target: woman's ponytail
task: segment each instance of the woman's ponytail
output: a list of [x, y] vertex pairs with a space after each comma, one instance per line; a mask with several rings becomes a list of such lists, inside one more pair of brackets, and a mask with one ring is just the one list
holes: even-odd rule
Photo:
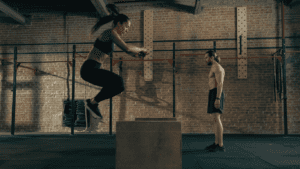
[[98, 21], [93, 27], [91, 31], [91, 35], [95, 33], [101, 26], [111, 21], [115, 21], [113, 23], [114, 28], [117, 24], [118, 23], [123, 24], [123, 23], [128, 21], [130, 20], [129, 17], [123, 14], [119, 14], [119, 10], [118, 9], [115, 5], [111, 4], [109, 4], [106, 6], [109, 11], [111, 14], [109, 16], [105, 16], [105, 17], [99, 19]]
[[110, 4], [106, 5], [106, 6], [108, 10], [111, 14], [111, 15], [100, 18], [97, 22], [93, 27], [91, 31], [91, 35], [92, 35], [103, 25], [114, 20], [119, 14], [119, 9], [113, 4]]
[[91, 31], [91, 34], [93, 34], [103, 25], [114, 20], [114, 16], [110, 15], [109, 16], [105, 16], [105, 17], [99, 19], [98, 21], [93, 27]]
[[117, 7], [113, 4], [109, 4], [107, 5], [106, 6], [106, 7], [111, 14], [111, 15], [115, 16], [119, 15], [119, 11], [118, 7]]

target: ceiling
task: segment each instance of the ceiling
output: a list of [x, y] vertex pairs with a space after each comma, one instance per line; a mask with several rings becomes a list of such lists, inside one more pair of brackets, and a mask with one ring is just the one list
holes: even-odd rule
[[[11, 8], [18, 12], [24, 16], [30, 16], [30, 13], [68, 13], [68, 14], [84, 16], [89, 17], [99, 17], [99, 14], [94, 6], [90, 0], [1, 0]], [[168, 8], [174, 10], [179, 10], [184, 11], [188, 13], [193, 13], [195, 8], [195, 0], [106, 0], [107, 3], [112, 4], [117, 4], [121, 6], [119, 9], [126, 12], [134, 10], [131, 5], [127, 5], [128, 3], [149, 2], [146, 6], [153, 7], [160, 7], [159, 3], [164, 3], [163, 8]], [[1, 11], [0, 12], [0, 23], [15, 23], [14, 19], [11, 18]], [[185, 3], [189, 2], [193, 5], [180, 4], [181, 2]]]
[[[89, 12], [94, 13], [92, 12], [97, 12], [94, 6], [91, 2], [90, 0], [1, 0], [15, 10], [21, 13], [43, 12]], [[108, 3], [112, 3], [117, 4], [124, 3], [124, 4], [128, 3], [141, 2], [145, 2], [156, 1], [154, 0], [107, 0]]]
[[[92, 13], [97, 12], [90, 0], [1, 0], [15, 10], [21, 13], [46, 12], [90, 12]], [[106, 3], [122, 4], [140, 2], [156, 2], [156, 0], [105, 0], [108, 2]], [[196, 0], [159, 0], [157, 1], [164, 2], [170, 5], [176, 5], [176, 3], [182, 4], [186, 1], [192, 1], [194, 5], [195, 1]], [[300, 0], [284, 0], [286, 6], [287, 5], [294, 5], [300, 2]], [[281, 2], [283, 0], [276, 0], [277, 2]], [[205, 0], [201, 0], [199, 1], [203, 1]]]
[[15, 10], [21, 13], [42, 12], [97, 12], [90, 0], [2, 0], [3, 2]]
[[[21, 14], [25, 16], [31, 13], [67, 13], [77, 15], [82, 15], [90, 17], [98, 17], [99, 14], [94, 6], [90, 0], [1, 0], [10, 7]], [[106, 0], [107, 3], [118, 4], [122, 6], [122, 10], [126, 11], [126, 10], [133, 10], [130, 5], [126, 5], [127, 3], [150, 2], [148, 5], [150, 7], [158, 7], [156, 3], [164, 3], [163, 8], [167, 8], [178, 11], [176, 10], [184, 11], [188, 13], [194, 13], [195, 9], [195, 0], [136, 0]], [[285, 4], [286, 5], [295, 7], [300, 5], [300, 0], [284, 0]], [[10, 19], [7, 15], [0, 11], [0, 22], [14, 22], [12, 18]], [[282, 0], [276, 0], [279, 4]], [[208, 0], [199, 0], [202, 1], [210, 1]]]

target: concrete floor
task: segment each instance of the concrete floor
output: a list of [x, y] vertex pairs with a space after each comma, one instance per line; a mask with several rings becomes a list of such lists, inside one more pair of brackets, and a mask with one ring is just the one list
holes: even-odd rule
[[[26, 135], [19, 133], [15, 133], [15, 136], [11, 136], [10, 133], [0, 133], [0, 168], [3, 169], [87, 169], [115, 169], [116, 139], [116, 135], [98, 134], [77, 134], [73, 136], [66, 134], [26, 133]], [[224, 135], [224, 145], [227, 152], [207, 152], [203, 149], [214, 142], [214, 135], [182, 135], [182, 169], [240, 169], [244, 168], [259, 169], [300, 169], [300, 136], [289, 136], [287, 137], [275, 135]]]

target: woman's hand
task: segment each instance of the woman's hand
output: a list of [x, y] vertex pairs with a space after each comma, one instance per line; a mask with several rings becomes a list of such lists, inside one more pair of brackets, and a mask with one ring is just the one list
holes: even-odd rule
[[139, 58], [141, 59], [145, 57], [147, 55], [143, 52], [141, 52], [137, 53], [134, 57]]
[[151, 53], [147, 50], [149, 49], [144, 48], [143, 47], [141, 52], [143, 52], [145, 56], [150, 54]]
[[136, 53], [134, 56], [134, 57], [139, 58], [143, 58], [150, 53], [146, 48], [141, 48], [139, 53]]

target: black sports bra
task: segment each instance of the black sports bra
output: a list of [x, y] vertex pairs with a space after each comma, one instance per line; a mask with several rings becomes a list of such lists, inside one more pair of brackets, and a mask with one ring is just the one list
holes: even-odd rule
[[95, 47], [108, 55], [110, 55], [114, 50], [114, 46], [112, 41], [105, 42], [101, 41], [97, 38], [94, 44], [94, 48]]

